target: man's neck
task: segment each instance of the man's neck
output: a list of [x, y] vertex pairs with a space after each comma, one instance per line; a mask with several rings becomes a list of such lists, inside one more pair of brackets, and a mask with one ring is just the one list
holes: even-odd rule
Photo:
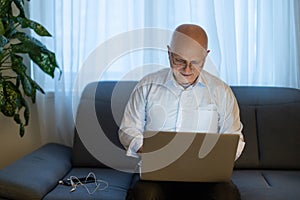
[[191, 86], [194, 86], [197, 82], [199, 76], [193, 81], [195, 82], [189, 83], [180, 83], [177, 81], [175, 75], [174, 77], [175, 81], [181, 86], [185, 89], [186, 89]]

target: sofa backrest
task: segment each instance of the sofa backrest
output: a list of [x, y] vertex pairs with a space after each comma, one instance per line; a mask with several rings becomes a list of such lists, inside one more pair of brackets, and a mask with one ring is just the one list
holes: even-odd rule
[[[105, 154], [109, 155], [113, 153], [102, 145], [104, 141], [94, 141], [99, 146], [99, 152], [91, 152], [91, 148], [87, 148], [87, 143], [92, 143], [93, 141], [84, 142], [82, 137], [88, 132], [92, 132], [94, 130], [86, 131], [87, 128], [91, 129], [95, 128], [94, 122], [91, 116], [95, 115], [98, 125], [101, 129], [95, 134], [104, 135], [112, 143], [107, 145], [115, 149], [120, 149], [121, 153], [117, 152], [117, 158], [113, 157], [107, 159], [115, 159], [117, 163], [113, 163], [113, 166], [118, 166], [118, 168], [124, 169], [132, 168], [132, 166], [136, 164], [136, 159], [131, 159], [125, 155], [125, 150], [118, 138], [118, 129], [123, 116], [123, 113], [131, 92], [137, 83], [133, 81], [123, 81], [121, 82], [110, 81], [106, 82], [94, 82], [87, 85], [82, 93], [77, 112], [76, 124], [74, 136], [72, 162], [73, 166], [78, 167], [111, 167], [109, 163], [105, 162], [106, 158], [99, 159], [102, 155], [97, 158], [97, 154]], [[95, 138], [92, 135], [92, 140]]]
[[[237, 99], [240, 109], [241, 120], [243, 124], [243, 133], [245, 137], [246, 145], [244, 151], [241, 156], [236, 162], [235, 168], [257, 168], [280, 169], [300, 169], [300, 160], [298, 159], [300, 154], [300, 90], [288, 88], [270, 87], [235, 86], [231, 87]], [[73, 150], [73, 166], [82, 167], [108, 167], [107, 163], [95, 158], [95, 154], [91, 153], [87, 149], [83, 143], [80, 135], [85, 134], [85, 129], [92, 129], [91, 113], [87, 111], [94, 107], [98, 124], [101, 128], [100, 132], [105, 135], [114, 146], [124, 151], [123, 147], [120, 143], [118, 136], [118, 130], [123, 114], [125, 106], [129, 98], [130, 94], [137, 82], [133, 81], [123, 81], [119, 82], [113, 81], [105, 81], [88, 84], [83, 92], [77, 112], [77, 120], [85, 121], [79, 135], [76, 127], [75, 132]], [[131, 160], [127, 163], [128, 157], [124, 155], [119, 155], [118, 161], [121, 166], [124, 161], [126, 166], [133, 164]], [[98, 154], [111, 154], [108, 150], [102, 149]], [[101, 145], [102, 142], [95, 141], [95, 145]]]
[[234, 87], [231, 87], [237, 99], [240, 109], [241, 120], [244, 125], [243, 133], [245, 137], [246, 145], [243, 153], [236, 163], [236, 168], [253, 168], [276, 169], [300, 169], [300, 162], [299, 158], [300, 154], [300, 90], [298, 89], [277, 87], [267, 87], [238, 86]]

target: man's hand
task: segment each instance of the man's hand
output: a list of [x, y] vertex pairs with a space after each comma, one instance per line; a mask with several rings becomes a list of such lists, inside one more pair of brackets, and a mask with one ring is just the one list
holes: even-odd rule
[[142, 153], [143, 151], [143, 146], [141, 146], [137, 152], [138, 153]]

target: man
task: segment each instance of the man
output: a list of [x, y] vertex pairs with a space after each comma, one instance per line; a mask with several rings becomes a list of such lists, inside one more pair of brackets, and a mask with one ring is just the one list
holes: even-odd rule
[[[176, 28], [172, 36], [170, 46], [168, 46], [168, 53], [170, 64], [170, 69], [164, 69], [146, 76], [139, 82], [133, 92], [125, 110], [119, 133], [120, 140], [126, 149], [128, 156], [139, 157], [138, 153], [142, 153], [143, 131], [148, 130], [181, 131], [202, 132], [235, 133], [240, 134], [240, 139], [236, 159], [240, 156], [245, 144], [242, 133], [242, 125], [240, 121], [238, 104], [229, 86], [216, 77], [203, 70], [204, 63], [208, 53], [208, 40], [206, 32], [199, 26], [192, 24], [182, 24]], [[189, 194], [195, 194], [195, 191], [205, 199], [239, 199], [239, 195], [238, 191], [233, 183], [189, 183], [138, 181], [129, 195], [131, 199], [176, 199], [187, 198]]]

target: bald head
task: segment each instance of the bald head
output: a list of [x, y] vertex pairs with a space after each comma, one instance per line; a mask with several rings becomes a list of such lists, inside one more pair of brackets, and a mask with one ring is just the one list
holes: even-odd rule
[[205, 61], [208, 53], [207, 47], [208, 41], [207, 36], [204, 30], [200, 26], [191, 24], [184, 24], [177, 27], [173, 33], [171, 41], [170, 46], [168, 46], [168, 52], [170, 64], [176, 81], [181, 85], [185, 87], [192, 84], [196, 81], [200, 74], [204, 66]]
[[[206, 33], [204, 29], [197, 25], [191, 24], [182, 24], [176, 28], [171, 41], [171, 45], [172, 47], [173, 43], [178, 42], [178, 40], [182, 40], [182, 36], [190, 38], [188, 39], [193, 41], [198, 43], [203, 48], [206, 50], [207, 50], [208, 42], [208, 38]], [[183, 40], [187, 40], [185, 39], [184, 39]]]

